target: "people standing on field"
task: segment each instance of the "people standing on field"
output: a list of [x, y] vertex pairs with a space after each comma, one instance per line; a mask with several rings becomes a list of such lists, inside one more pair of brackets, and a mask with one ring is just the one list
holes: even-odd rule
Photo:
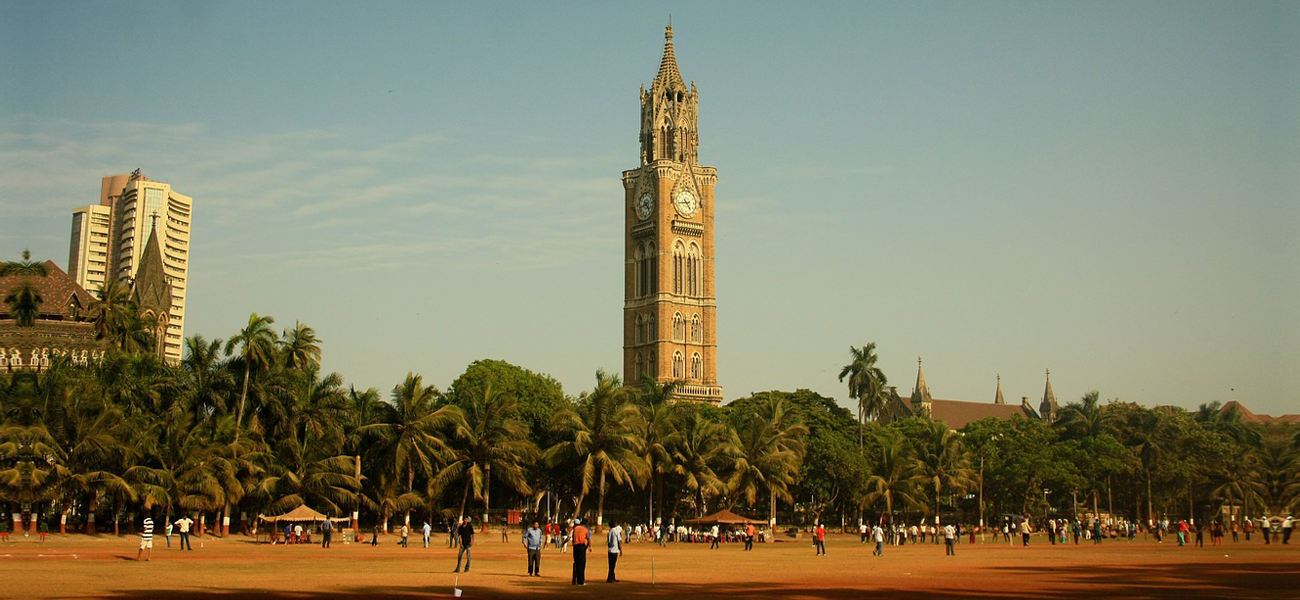
[[875, 548], [872, 555], [879, 556], [883, 556], [884, 529], [877, 523], [871, 530], [871, 536], [875, 544]]
[[947, 524], [943, 528], [944, 543], [946, 548], [946, 556], [955, 556], [955, 545], [956, 531], [951, 524]]
[[154, 523], [151, 517], [147, 516], [143, 520], [141, 532], [141, 540], [135, 561], [139, 561], [142, 553], [148, 550], [145, 561], [149, 561], [151, 558]]
[[464, 557], [464, 571], [469, 573], [472, 556], [471, 550], [475, 533], [470, 517], [462, 516], [460, 520], [460, 524], [456, 530], [459, 546], [456, 570], [452, 571], [457, 573], [461, 572], [461, 561]]
[[190, 529], [194, 522], [188, 515], [183, 515], [181, 519], [174, 521], [179, 533], [179, 549], [188, 550], [192, 551], [192, 546], [189, 538], [190, 534]]
[[532, 527], [526, 530], [523, 536], [523, 544], [525, 547], [527, 555], [528, 576], [540, 576], [540, 564], [541, 552], [544, 545], [544, 534], [542, 530], [538, 528], [538, 522], [533, 522]]
[[826, 556], [825, 541], [825, 535], [826, 531], [823, 523], [819, 522], [816, 526], [814, 534], [814, 545], [816, 549], [816, 555]]
[[589, 531], [582, 523], [581, 519], [575, 517], [570, 535], [573, 546], [573, 564], [572, 585], [585, 585], [585, 569], [590, 540]]

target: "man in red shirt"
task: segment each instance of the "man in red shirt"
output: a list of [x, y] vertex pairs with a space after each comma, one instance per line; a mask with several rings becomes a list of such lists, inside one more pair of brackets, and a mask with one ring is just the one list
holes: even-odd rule
[[745, 546], [744, 550], [752, 550], [755, 534], [755, 529], [754, 524], [750, 523], [746, 525], [746, 533]]
[[585, 585], [585, 570], [587, 554], [589, 550], [590, 538], [589, 530], [582, 523], [580, 519], [574, 519], [574, 527], [572, 531], [571, 538], [573, 545], [573, 555], [574, 559], [572, 584], [577, 585]]
[[824, 526], [825, 525], [819, 522], [816, 527], [815, 532], [815, 546], [817, 551], [817, 555], [826, 555], [825, 544], [825, 535], [826, 531]]

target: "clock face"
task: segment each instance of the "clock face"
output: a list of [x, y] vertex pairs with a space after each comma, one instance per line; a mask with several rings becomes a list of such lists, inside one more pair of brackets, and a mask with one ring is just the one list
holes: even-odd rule
[[639, 219], [645, 220], [649, 218], [653, 211], [653, 196], [648, 192], [641, 195], [636, 204], [636, 213]]
[[685, 217], [691, 217], [695, 212], [699, 205], [698, 199], [688, 190], [682, 190], [674, 197], [674, 206], [679, 213]]

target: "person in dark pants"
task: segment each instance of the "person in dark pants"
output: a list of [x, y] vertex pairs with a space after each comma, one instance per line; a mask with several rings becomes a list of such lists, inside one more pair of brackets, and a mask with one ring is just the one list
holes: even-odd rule
[[574, 559], [572, 584], [577, 585], [585, 585], [585, 572], [587, 553], [589, 550], [589, 531], [582, 523], [580, 519], [574, 519], [574, 526], [571, 532], [571, 540], [573, 547], [573, 555]]
[[330, 548], [332, 529], [332, 522], [327, 514], [326, 519], [321, 523], [320, 527], [322, 534], [322, 548]]
[[622, 551], [623, 529], [620, 525], [616, 524], [609, 531], [607, 535], [608, 557], [608, 564], [609, 568], [606, 583], [618, 583], [615, 572], [617, 561]]
[[372, 546], [377, 546], [378, 538], [380, 534], [381, 530], [381, 526], [379, 524], [375, 524], [373, 528], [372, 537], [370, 545]]
[[461, 559], [464, 558], [464, 571], [469, 573], [472, 556], [471, 551], [474, 535], [474, 528], [469, 517], [461, 516], [461, 523], [456, 531], [460, 547], [458, 554], [457, 564], [456, 568], [453, 572], [461, 572]]
[[537, 522], [534, 522], [531, 528], [525, 531], [523, 538], [523, 543], [526, 549], [527, 555], [527, 564], [529, 576], [540, 576], [540, 562], [541, 552], [544, 541], [542, 530], [538, 528]]
[[179, 531], [180, 538], [179, 545], [179, 549], [192, 551], [192, 546], [189, 539], [190, 533], [190, 529], [194, 522], [188, 515], [184, 515], [174, 523]]
[[816, 551], [816, 555], [826, 555], [825, 544], [825, 528], [823, 523], [817, 523], [814, 533], [814, 544]]

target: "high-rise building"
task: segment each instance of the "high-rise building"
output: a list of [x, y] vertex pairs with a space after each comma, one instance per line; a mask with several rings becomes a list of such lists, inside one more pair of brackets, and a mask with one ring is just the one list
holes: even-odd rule
[[100, 204], [74, 209], [69, 272], [81, 286], [92, 292], [98, 292], [108, 278], [134, 280], [141, 266], [141, 260], [151, 233], [157, 232], [164, 273], [171, 288], [171, 300], [161, 354], [170, 362], [179, 362], [183, 349], [185, 301], [187, 288], [192, 198], [176, 193], [169, 184], [148, 179], [137, 170], [130, 174], [109, 176], [102, 179]]
[[698, 164], [698, 98], [694, 84], [687, 88], [677, 66], [669, 24], [659, 70], [648, 92], [643, 85], [640, 95], [640, 167], [623, 172], [625, 212], [624, 380], [635, 385], [648, 376], [656, 382], [677, 382], [676, 398], [720, 404], [723, 396], [717, 377], [716, 299], [714, 281], [714, 189], [717, 177], [716, 168]]

